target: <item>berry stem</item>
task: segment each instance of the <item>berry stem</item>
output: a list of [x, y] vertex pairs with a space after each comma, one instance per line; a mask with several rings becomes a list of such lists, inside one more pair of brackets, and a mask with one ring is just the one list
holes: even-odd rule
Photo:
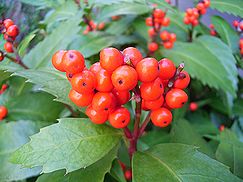
[[11, 60], [13, 62], [20, 65], [21, 66], [25, 69], [29, 69], [22, 61], [20, 57], [19, 58], [18, 54], [16, 54], [16, 58], [13, 57], [7, 54], [4, 54], [4, 56]]
[[125, 133], [126, 138], [131, 139], [133, 137], [131, 132], [128, 127], [126, 127], [122, 130], [124, 130], [124, 135]]
[[[139, 131], [139, 127], [141, 115], [141, 98], [137, 101], [136, 102], [135, 117], [134, 129], [133, 134], [134, 138], [136, 139], [138, 136]], [[140, 96], [140, 91], [138, 86], [137, 85], [135, 89], [137, 96], [141, 97]]]
[[151, 110], [146, 117], [139, 131], [139, 136], [137, 137], [141, 137], [143, 134], [146, 128], [146, 127], [150, 121]]
[[74, 117], [78, 117], [79, 116], [78, 112], [74, 111], [72, 107], [66, 104], [63, 105], [70, 111], [72, 116]]
[[85, 15], [83, 15], [83, 20], [85, 24], [87, 24], [91, 32], [92, 30], [93, 32], [93, 29], [90, 23], [90, 22], [89, 18]]
[[189, 35], [188, 42], [192, 42], [193, 40], [193, 33], [194, 27], [192, 25], [191, 28], [189, 30]]

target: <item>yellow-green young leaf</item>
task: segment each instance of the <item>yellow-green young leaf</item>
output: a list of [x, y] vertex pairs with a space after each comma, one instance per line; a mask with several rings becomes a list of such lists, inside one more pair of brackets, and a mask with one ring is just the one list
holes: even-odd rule
[[236, 62], [229, 47], [225, 44], [219, 39], [211, 36], [202, 36], [190, 43], [177, 42], [172, 50], [168, 50], [162, 49], [162, 55], [169, 58], [174, 61], [177, 65], [183, 62], [185, 63], [185, 70], [187, 70], [191, 76], [191, 77], [199, 79], [203, 84], [208, 84], [208, 85], [217, 89], [221, 89], [222, 91], [227, 92], [227, 91], [235, 97], [236, 96], [237, 84], [238, 81], [237, 76]]
[[214, 155], [213, 151], [207, 143], [200, 135], [190, 124], [188, 121], [182, 119], [173, 122], [171, 133], [171, 142], [176, 143], [180, 143], [192, 145], [198, 147], [200, 148], [198, 150], [212, 157], [214, 157]]
[[117, 153], [117, 147], [114, 147], [112, 150], [101, 159], [95, 163], [84, 169], [80, 169], [65, 175], [65, 170], [60, 170], [55, 172], [44, 174], [39, 177], [36, 182], [75, 182], [79, 181], [88, 182], [103, 182], [104, 180], [105, 174], [109, 172], [111, 168], [112, 162], [116, 157]]
[[236, 175], [242, 178], [243, 178], [243, 143], [238, 140], [235, 134], [231, 131], [227, 129], [220, 133], [220, 142], [217, 149], [216, 154], [216, 158], [221, 162], [230, 167], [230, 170]]
[[211, 19], [212, 22], [215, 27], [216, 30], [219, 35], [223, 41], [224, 42], [230, 47], [233, 52], [237, 52], [239, 49], [238, 45], [239, 37], [235, 30], [229, 25], [227, 21], [222, 18], [218, 16], [212, 16]]
[[44, 40], [39, 43], [23, 58], [23, 62], [27, 64], [30, 68], [34, 68], [47, 67], [51, 65], [51, 59], [53, 54], [58, 50], [62, 49], [66, 49], [68, 46], [73, 40], [73, 39], [77, 33], [80, 29], [78, 25], [80, 21], [78, 20], [79, 16], [76, 18], [71, 19], [73, 20], [69, 20], [60, 24], [57, 28], [53, 30], [51, 34], [47, 36]]
[[224, 12], [230, 14], [234, 14], [232, 15], [243, 17], [243, 1], [241, 0], [211, 0], [211, 3], [210, 8], [215, 9], [221, 12]]
[[29, 168], [23, 168], [19, 165], [13, 164], [9, 162], [9, 158], [12, 152], [14, 152], [17, 148], [26, 143], [29, 141], [29, 136], [34, 134], [34, 133], [38, 132], [39, 128], [39, 127], [36, 122], [28, 121], [17, 121], [19, 122], [0, 123], [0, 167], [1, 165], [0, 181], [15, 181], [24, 179], [33, 176], [37, 175], [40, 173], [41, 169], [37, 167], [38, 168], [27, 169]]
[[194, 181], [207, 182], [211, 181], [214, 182], [240, 182], [241, 180], [235, 176], [230, 172], [228, 167], [210, 158], [206, 155], [197, 151], [196, 147], [191, 146], [182, 144], [170, 143], [166, 144], [160, 144], [155, 146], [144, 152], [136, 152], [133, 158], [132, 163], [133, 178], [133, 182], [146, 182], [150, 181], [157, 182], [165, 181], [172, 182], [196, 182]]
[[102, 158], [113, 149], [117, 145], [121, 138], [121, 132], [106, 125], [96, 125], [91, 122], [87, 119], [81, 118], [68, 118], [64, 119], [60, 119], [59, 123], [41, 129], [39, 133], [31, 137], [31, 141], [20, 148], [15, 152], [13, 154], [11, 158], [11, 162], [27, 167], [42, 166], [42, 172], [46, 173], [51, 172], [62, 169], [66, 169], [66, 173], [72, 172], [81, 168], [85, 168], [93, 164]]
[[28, 69], [30, 70], [19, 71], [14, 73], [14, 75], [17, 75], [25, 78], [30, 82], [34, 83], [41, 86], [43, 90], [55, 96], [56, 98], [55, 100], [72, 106], [75, 108], [77, 108], [70, 100], [68, 97], [69, 92], [71, 88], [71, 86], [66, 77], [63, 73], [56, 71], [53, 69], [44, 68], [42, 69], [34, 70]]

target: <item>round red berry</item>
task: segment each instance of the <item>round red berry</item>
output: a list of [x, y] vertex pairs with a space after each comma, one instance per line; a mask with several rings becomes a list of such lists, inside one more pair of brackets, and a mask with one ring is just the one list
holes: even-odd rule
[[123, 107], [119, 107], [121, 108], [118, 108], [109, 114], [109, 118], [108, 119], [111, 125], [115, 128], [123, 128], [127, 126], [129, 124], [130, 120], [130, 113], [128, 109]]
[[[112, 78], [111, 76], [112, 82], [115, 88], [119, 91], [125, 90], [129, 90], [133, 89], [136, 85], [138, 81], [138, 76], [136, 71], [133, 67], [126, 65], [125, 65], [118, 67], [112, 74]], [[140, 63], [139, 61], [138, 65]]]
[[176, 80], [174, 83], [173, 87], [176, 88], [180, 89], [184, 89], [188, 86], [190, 82], [190, 78], [189, 74], [185, 71], [182, 71], [180, 74], [179, 78], [177, 79]]
[[153, 12], [154, 17], [159, 19], [164, 17], [165, 16], [165, 12], [160, 9], [155, 9]]
[[164, 26], [169, 26], [170, 22], [170, 19], [166, 17], [164, 19], [163, 17], [162, 24]]
[[148, 31], [149, 36], [152, 37], [156, 35], [156, 33], [154, 29], [155, 28], [150, 28]]
[[241, 30], [242, 32], [243, 30], [243, 21], [241, 21], [239, 25], [239, 27]]
[[84, 107], [90, 105], [94, 96], [94, 92], [83, 94], [79, 93], [72, 89], [69, 93], [69, 97], [71, 101], [75, 104], [80, 107]]
[[160, 72], [159, 73], [159, 77], [163, 80], [168, 80], [173, 77], [176, 71], [176, 68], [173, 62], [170, 60], [166, 58], [162, 59], [159, 62], [159, 68]]
[[102, 68], [101, 67], [100, 71], [99, 71], [95, 74], [97, 83], [96, 90], [100, 91], [101, 92], [110, 92], [113, 88], [113, 86], [111, 78], [111, 73], [106, 70]]
[[16, 37], [19, 33], [19, 30], [17, 25], [12, 25], [8, 27], [6, 32], [7, 34], [8, 35], [12, 37]]
[[158, 127], [165, 127], [169, 125], [171, 123], [172, 119], [172, 114], [168, 109], [164, 108], [158, 108], [160, 109], [153, 110], [151, 113], [151, 120], [154, 125]]
[[97, 92], [94, 96], [92, 102], [92, 108], [96, 110], [97, 111], [109, 111], [114, 104], [114, 95], [112, 93], [108, 92]]
[[153, 100], [151, 101], [147, 100], [143, 100], [143, 106], [148, 109], [153, 110], [159, 109], [163, 104], [164, 102], [164, 98], [162, 94], [157, 100]]
[[3, 23], [5, 28], [7, 29], [11, 26], [15, 24], [14, 23], [11, 19], [5, 19]]
[[166, 103], [170, 108], [174, 109], [183, 107], [184, 104], [188, 101], [188, 97], [186, 93], [183, 90], [179, 89], [171, 89], [166, 95], [165, 99]]
[[9, 53], [13, 53], [14, 52], [13, 45], [12, 43], [8, 42], [7, 41], [4, 45], [4, 47], [5, 51]]
[[0, 106], [0, 120], [4, 119], [7, 115], [8, 113], [8, 111], [6, 107], [4, 106]]
[[154, 80], [158, 77], [159, 73], [159, 69], [158, 62], [156, 59], [152, 58], [145, 58], [139, 62], [136, 66], [136, 72], [137, 70], [139, 80], [143, 82], [150, 82]]
[[126, 104], [129, 100], [130, 98], [130, 92], [128, 90], [120, 91], [119, 91], [115, 89], [114, 88], [112, 92], [113, 94], [117, 100], [117, 103], [120, 105]]
[[128, 179], [128, 181], [132, 179], [132, 173], [131, 169], [129, 169], [125, 171], [124, 175], [126, 179], [127, 181]]
[[93, 123], [98, 124], [102, 124], [106, 122], [108, 118], [108, 112], [104, 111], [97, 111], [93, 109], [91, 105], [86, 108], [86, 112], [85, 112], [87, 116], [88, 116]]
[[137, 49], [133, 47], [129, 47], [125, 49], [124, 48], [123, 53], [125, 62], [129, 61], [127, 60], [131, 61], [132, 65], [135, 66], [136, 66], [138, 62], [140, 62], [143, 58], [143, 57], [140, 51]]
[[107, 48], [103, 49], [100, 53], [100, 63], [101, 67], [108, 71], [112, 72], [113, 71], [120, 66], [124, 64], [124, 58], [121, 52], [115, 48], [110, 47], [112, 48]]
[[63, 61], [62, 61], [64, 54], [68, 51], [60, 50], [56, 52], [52, 57], [52, 63], [54, 67], [58, 70], [62, 72], [66, 72], [65, 71], [63, 67]]
[[239, 25], [239, 22], [236, 20], [233, 21], [233, 25], [236, 29]]
[[169, 49], [173, 48], [173, 43], [169, 41], [165, 42], [164, 41], [163, 45], [165, 49]]
[[152, 42], [148, 44], [148, 50], [152, 52], [156, 52], [154, 51], [158, 50], [159, 47], [157, 43], [156, 42]]
[[146, 25], [149, 26], [153, 26], [152, 18], [151, 17], [147, 17], [149, 18], [146, 18]]
[[65, 71], [70, 73], [72, 74], [81, 73], [83, 70], [85, 66], [85, 61], [83, 56], [79, 51], [75, 50], [70, 50], [66, 52], [63, 56], [63, 61], [62, 59], [63, 63], [62, 62], [63, 66], [63, 67]]
[[101, 69], [102, 71], [102, 67], [100, 66], [100, 62], [98, 62], [94, 63], [92, 66], [91, 64], [90, 71], [93, 72], [95, 74], [97, 74]]
[[198, 108], [198, 104], [195, 102], [191, 102], [189, 106], [190, 111], [196, 111]]

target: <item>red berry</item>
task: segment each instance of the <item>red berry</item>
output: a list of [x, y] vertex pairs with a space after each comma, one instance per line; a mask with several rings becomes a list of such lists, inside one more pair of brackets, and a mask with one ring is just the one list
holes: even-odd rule
[[12, 43], [8, 42], [7, 41], [4, 45], [4, 47], [5, 51], [9, 53], [13, 53], [14, 52], [13, 45]]
[[155, 110], [160, 108], [163, 104], [164, 102], [164, 98], [162, 94], [157, 100], [149, 101], [147, 100], [143, 100], [144, 103], [143, 104], [144, 107], [151, 110]]
[[223, 132], [221, 131], [224, 131], [225, 127], [224, 125], [220, 125], [219, 130], [219, 131]]
[[152, 42], [148, 44], [148, 50], [152, 52], [154, 52], [159, 49], [157, 48], [159, 47], [157, 43], [156, 42]]
[[240, 39], [239, 44], [240, 48], [243, 48], [243, 39]]
[[170, 36], [170, 40], [173, 42], [177, 41], [176, 40], [176, 34], [175, 33], [171, 33]]
[[65, 71], [63, 67], [63, 63], [62, 59], [64, 55], [67, 51], [61, 50], [57, 51], [52, 57], [52, 63], [54, 67], [58, 70], [62, 72], [66, 72]]
[[0, 62], [4, 60], [4, 56], [3, 52], [0, 52]]
[[131, 169], [127, 170], [126, 170], [124, 174], [124, 175], [126, 179], [127, 180], [131, 180], [132, 178], [132, 173]]
[[150, 82], [154, 80], [158, 77], [159, 73], [159, 69], [158, 62], [156, 59], [152, 58], [145, 58], [139, 62], [136, 66], [136, 72], [137, 70], [139, 80], [143, 82]]
[[69, 93], [69, 97], [71, 101], [75, 104], [80, 107], [84, 107], [90, 105], [94, 96], [94, 93], [93, 92], [84, 94], [79, 93], [72, 89]]
[[164, 41], [163, 45], [165, 49], [169, 49], [173, 48], [173, 43], [169, 41], [165, 42]]
[[112, 93], [106, 92], [97, 92], [94, 96], [92, 102], [92, 108], [96, 110], [97, 111], [109, 111], [114, 104], [114, 95]]
[[184, 23], [188, 25], [189, 23], [190, 25], [190, 21], [188, 17], [184, 17]]
[[236, 29], [239, 25], [239, 22], [236, 20], [233, 21], [233, 25]]
[[3, 23], [5, 28], [7, 29], [11, 26], [15, 24], [14, 23], [11, 19], [5, 19]]
[[158, 78], [151, 82], [144, 83], [143, 82], [140, 86], [141, 97], [145, 100], [149, 101], [154, 100], [156, 100], [163, 94], [164, 90], [163, 85], [160, 79], [161, 78]]
[[101, 69], [101, 70], [94, 75], [96, 75], [96, 79], [97, 83], [96, 90], [100, 91], [101, 92], [110, 92], [113, 88], [112, 80], [111, 79], [111, 73], [106, 70], [102, 68]]
[[164, 17], [165, 16], [165, 12], [160, 9], [156, 9], [153, 11], [153, 15], [155, 19], [156, 18], [160, 19]]
[[124, 63], [124, 58], [121, 52], [115, 48], [114, 48], [110, 47], [112, 48], [107, 48], [103, 49], [100, 53], [100, 63], [101, 67], [108, 71], [112, 72], [113, 71]]
[[13, 25], [9, 26], [6, 32], [7, 34], [8, 35], [12, 37], [16, 37], [19, 33], [19, 30], [17, 25]]
[[115, 128], [123, 128], [127, 126], [129, 124], [130, 120], [130, 114], [129, 110], [123, 107], [119, 107], [121, 108], [118, 108], [109, 114], [109, 118], [108, 118], [111, 125]]
[[166, 41], [169, 40], [170, 36], [169, 32], [165, 30], [160, 33], [160, 37], [162, 41]]
[[150, 28], [148, 31], [149, 37], [153, 37], [157, 34], [156, 33], [154, 29], [155, 28]]
[[241, 23], [240, 21], [239, 27], [241, 30], [242, 32], [243, 30], [243, 20]]
[[81, 73], [83, 70], [85, 66], [85, 61], [83, 56], [79, 51], [75, 50], [70, 50], [66, 52], [63, 56], [62, 62], [64, 70], [67, 72], [71, 73], [72, 74]]
[[146, 25], [149, 26], [153, 26], [152, 18], [151, 17], [147, 17], [149, 18], [146, 18]]
[[190, 78], [189, 74], [185, 71], [183, 71], [180, 73], [180, 77], [182, 74], [182, 77], [177, 79], [176, 80], [174, 83], [173, 87], [176, 88], [180, 89], [184, 89], [188, 86], [190, 82]]
[[162, 59], [159, 62], [159, 67], [160, 71], [159, 76], [162, 80], [168, 80], [173, 77], [176, 71], [176, 68], [173, 62], [170, 60], [166, 58]]
[[204, 0], [204, 5], [207, 9], [210, 5], [210, 0]]
[[6, 107], [4, 106], [0, 106], [0, 120], [4, 119], [7, 115], [8, 113], [8, 111]]
[[105, 24], [106, 23], [102, 22], [98, 24], [98, 30], [103, 30], [105, 28]]
[[118, 104], [121, 105], [125, 104], [129, 101], [130, 97], [130, 92], [127, 90], [123, 91], [119, 91], [115, 89], [114, 88], [112, 92], [113, 94], [117, 100]]
[[93, 92], [97, 85], [97, 83], [96, 79], [95, 74], [88, 70], [85, 70], [80, 73], [75, 74], [71, 79], [71, 84], [73, 89], [78, 92], [84, 94]]
[[1, 91], [4, 92], [8, 87], [8, 85], [7, 84], [3, 84], [1, 88]]
[[95, 74], [97, 74], [100, 70], [104, 69], [100, 66], [100, 62], [98, 62], [94, 63], [90, 68], [90, 71], [94, 73]]
[[137, 49], [133, 47], [129, 47], [123, 50], [123, 52], [124, 58], [126, 63], [127, 62], [129, 61], [127, 60], [131, 61], [133, 66], [136, 66], [138, 62], [140, 62], [143, 58], [143, 57], [140, 51]]
[[163, 108], [156, 109], [158, 110], [153, 110], [151, 113], [151, 120], [154, 125], [158, 127], [165, 127], [169, 125], [171, 123], [172, 119], [172, 114], [168, 109], [161, 107]]
[[97, 111], [92, 108], [92, 106], [88, 106], [86, 109], [86, 112], [85, 112], [87, 116], [88, 116], [93, 123], [98, 124], [102, 124], [106, 122], [108, 118], [108, 112], [104, 111]]
[[183, 107], [183, 105], [187, 102], [188, 98], [187, 94], [182, 90], [180, 89], [171, 89], [166, 95], [165, 99], [166, 103], [170, 108], [174, 109]]
[[[112, 83], [117, 90], [119, 91], [128, 90], [132, 90], [137, 84], [138, 80], [138, 76], [136, 70], [132, 67], [127, 65], [123, 65], [123, 66], [118, 67], [112, 74], [111, 80], [112, 78]], [[137, 64], [138, 65], [140, 62]]]
[[169, 26], [170, 22], [170, 19], [166, 17], [164, 19], [163, 17], [162, 26]]
[[198, 104], [195, 102], [191, 102], [189, 106], [190, 111], [196, 111], [198, 108]]
[[205, 8], [204, 3], [198, 3], [196, 7], [198, 10], [201, 10]]
[[217, 35], [217, 32], [214, 30], [210, 30], [210, 35], [215, 36]]
[[208, 9], [202, 9], [201, 11], [200, 9], [200, 14], [203, 14], [201, 15], [206, 14], [207, 10]]

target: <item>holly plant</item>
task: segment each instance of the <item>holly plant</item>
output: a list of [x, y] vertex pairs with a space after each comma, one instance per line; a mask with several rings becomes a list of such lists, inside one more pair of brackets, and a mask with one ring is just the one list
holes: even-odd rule
[[[243, 0], [197, 0], [193, 2], [161, 0], [57, 0], [54, 1], [42, 0], [31, 1], [23, 0], [14, 2], [6, 0], [1, 3], [1, 11], [0, 29], [1, 33], [0, 54], [0, 178], [1, 182], [17, 181], [36, 182], [122, 182], [130, 181], [137, 182], [199, 182], [239, 182], [243, 180], [243, 42], [241, 36], [243, 29]], [[183, 10], [180, 5], [183, 2], [186, 6]]]

